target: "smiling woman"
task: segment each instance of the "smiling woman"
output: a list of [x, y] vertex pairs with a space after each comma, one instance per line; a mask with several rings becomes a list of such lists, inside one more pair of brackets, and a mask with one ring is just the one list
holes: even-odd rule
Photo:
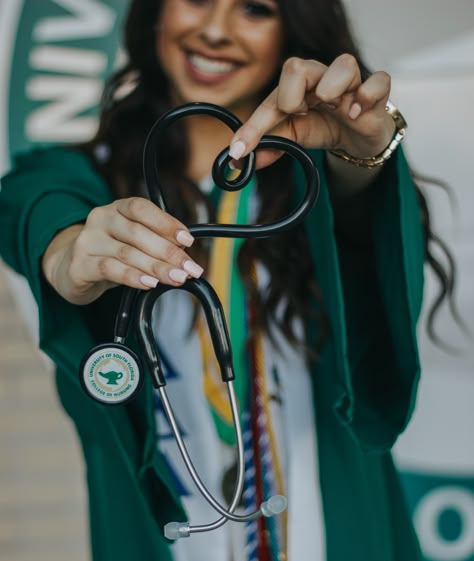
[[164, 1], [159, 21], [159, 33], [157, 41], [157, 55], [164, 72], [172, 85], [173, 102], [179, 104], [194, 101], [206, 101], [227, 107], [243, 120], [249, 117], [257, 105], [262, 93], [281, 65], [284, 37], [282, 17], [277, 2], [273, 0], [238, 2], [230, 1], [217, 3], [199, 0]]
[[[424, 259], [431, 235], [426, 210], [399, 145], [405, 126], [400, 112], [389, 102], [390, 78], [385, 72], [368, 73], [351, 36], [342, 4], [337, 0], [132, 0], [125, 28], [126, 65], [110, 78], [105, 89], [98, 131], [89, 142], [71, 147], [56, 146], [19, 157], [13, 170], [2, 181], [0, 196], [0, 249], [5, 261], [27, 278], [40, 308], [40, 345], [55, 362], [61, 401], [77, 427], [87, 464], [92, 548], [95, 561], [136, 559], [231, 561], [318, 559], [324, 561], [417, 561], [421, 555], [389, 451], [411, 416], [419, 377], [416, 324], [422, 300]], [[146, 291], [160, 283], [176, 287], [205, 275], [220, 294], [230, 328], [239, 405], [245, 430], [245, 511], [279, 493], [288, 497], [288, 511], [279, 518], [232, 524], [170, 544], [163, 535], [163, 526], [172, 520], [213, 521], [215, 516], [191, 483], [179, 457], [161, 401], [148, 380], [134, 402], [109, 408], [88, 399], [78, 381], [77, 370], [85, 351], [110, 339], [121, 285]], [[228, 409], [223, 406], [205, 331], [195, 305], [185, 291], [169, 291], [153, 314], [154, 337], [160, 350], [182, 434], [212, 494], [225, 503], [232, 487], [235, 461]], [[301, 226], [268, 240], [195, 240], [187, 227], [200, 221], [269, 223], [290, 213], [304, 188], [304, 179], [278, 151], [258, 150], [260, 139], [269, 132], [302, 143], [319, 169], [322, 187], [317, 205]], [[234, 133], [206, 115], [194, 116], [168, 129], [156, 157], [169, 208], [167, 213], [148, 200], [143, 184], [142, 161], [146, 138], [155, 121], [175, 106], [193, 101], [212, 102], [234, 112], [243, 122]], [[234, 163], [257, 149], [257, 172], [243, 192], [219, 194], [209, 174], [216, 155], [227, 145]], [[117, 383], [121, 369], [101, 370], [105, 393]]]

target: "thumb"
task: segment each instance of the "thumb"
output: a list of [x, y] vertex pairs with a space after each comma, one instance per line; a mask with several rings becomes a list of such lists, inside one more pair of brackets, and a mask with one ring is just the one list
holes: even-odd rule
[[257, 152], [256, 157], [256, 169], [261, 169], [271, 165], [275, 162], [282, 156], [283, 156], [285, 152], [280, 150], [265, 149]]

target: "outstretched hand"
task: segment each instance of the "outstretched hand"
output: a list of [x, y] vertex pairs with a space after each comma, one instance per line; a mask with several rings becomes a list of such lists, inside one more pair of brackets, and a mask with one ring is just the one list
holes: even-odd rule
[[[380, 153], [389, 144], [395, 129], [394, 122], [385, 110], [390, 92], [390, 76], [384, 72], [376, 72], [363, 82], [358, 64], [353, 55], [340, 55], [329, 67], [314, 60], [306, 60], [294, 57], [284, 63], [278, 85], [235, 134], [230, 145], [230, 155], [237, 161], [256, 148], [262, 136], [266, 134], [278, 135], [292, 140], [307, 148], [319, 148], [331, 150], [343, 150], [355, 157], [366, 158]], [[257, 168], [268, 166], [283, 154], [276, 151], [265, 150], [257, 153]]]
[[62, 297], [74, 304], [88, 304], [100, 296], [105, 290], [120, 284], [144, 290], [154, 287], [160, 282], [174, 286], [180, 286], [190, 277], [199, 278], [204, 270], [184, 251], [193, 244], [193, 237], [185, 226], [175, 218], [160, 209], [149, 200], [137, 197], [116, 200], [108, 205], [97, 207], [90, 212], [84, 224], [76, 224], [59, 232], [53, 239], [43, 256], [42, 265], [45, 277]]

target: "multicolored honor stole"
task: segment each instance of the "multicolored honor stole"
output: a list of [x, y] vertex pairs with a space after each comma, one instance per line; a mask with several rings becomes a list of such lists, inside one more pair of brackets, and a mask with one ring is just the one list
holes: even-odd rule
[[[254, 307], [248, 300], [235, 263], [238, 252], [244, 240], [227, 238], [215, 238], [212, 244], [209, 266], [208, 279], [220, 298], [228, 326], [232, 345], [235, 376], [234, 384], [244, 429], [245, 467], [244, 505], [246, 509], [253, 510], [275, 493], [285, 495], [284, 480], [270, 410], [270, 400], [267, 389], [262, 335], [258, 333], [249, 347], [248, 336], [250, 326], [254, 324]], [[204, 392], [213, 417], [218, 435], [225, 444], [235, 445], [235, 437], [227, 390], [221, 379], [208, 331], [202, 320], [198, 321], [198, 331], [202, 351]], [[287, 548], [287, 516], [285, 512], [277, 518], [261, 518], [246, 525], [246, 556], [249, 561], [281, 561], [285, 559]], [[247, 224], [249, 220], [249, 209], [256, 183], [252, 181], [246, 188], [237, 192], [221, 192], [217, 216], [217, 223]], [[255, 269], [253, 279], [257, 282]]]

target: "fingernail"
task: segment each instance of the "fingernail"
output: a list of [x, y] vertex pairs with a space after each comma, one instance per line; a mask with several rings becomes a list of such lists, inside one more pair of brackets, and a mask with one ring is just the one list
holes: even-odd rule
[[354, 103], [351, 107], [348, 115], [351, 119], [355, 119], [361, 114], [362, 110], [362, 108], [360, 104], [358, 103]]
[[193, 261], [191, 260], [186, 260], [183, 265], [183, 269], [188, 273], [195, 278], [199, 278], [202, 274], [204, 270], [203, 269], [203, 268]]
[[144, 286], [152, 288], [156, 287], [159, 281], [155, 278], [147, 275], [142, 275], [139, 280]]
[[237, 160], [241, 158], [245, 152], [246, 148], [246, 146], [244, 142], [240, 140], [239, 140], [234, 143], [231, 146], [229, 150], [229, 154], [232, 158]]
[[169, 272], [169, 278], [173, 281], [175, 282], [182, 283], [186, 281], [188, 274], [186, 271], [178, 269], [171, 269]]
[[176, 238], [178, 242], [186, 247], [190, 247], [193, 243], [194, 242], [194, 238], [188, 231], [184, 230], [181, 230], [177, 233]]

